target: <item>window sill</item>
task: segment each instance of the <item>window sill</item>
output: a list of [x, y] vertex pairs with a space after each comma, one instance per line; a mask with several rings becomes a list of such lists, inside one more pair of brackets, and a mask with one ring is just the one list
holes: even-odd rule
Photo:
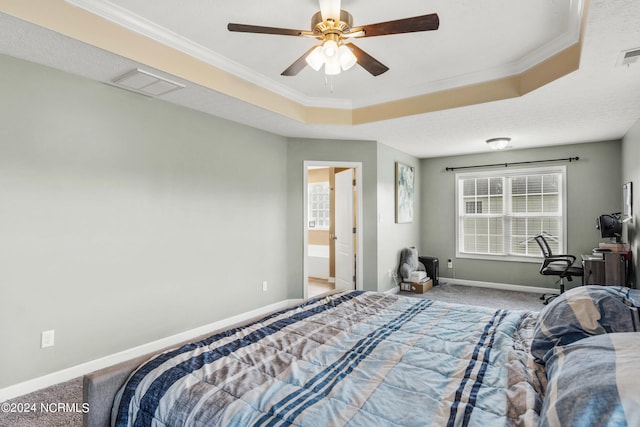
[[491, 261], [518, 262], [525, 263], [533, 263], [538, 264], [542, 262], [542, 257], [535, 257], [517, 256], [513, 255], [509, 256], [503, 255], [485, 255], [479, 254], [457, 253], [455, 258], [464, 259]]

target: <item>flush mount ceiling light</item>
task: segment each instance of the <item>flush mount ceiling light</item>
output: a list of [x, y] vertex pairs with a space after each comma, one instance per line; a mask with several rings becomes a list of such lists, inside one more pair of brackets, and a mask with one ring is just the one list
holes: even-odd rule
[[507, 146], [511, 140], [511, 138], [505, 137], [497, 137], [499, 138], [494, 138], [486, 140], [486, 142], [492, 149], [497, 150], [501, 150], [507, 147]]
[[229, 31], [266, 34], [310, 37], [321, 41], [320, 45], [311, 48], [280, 74], [286, 76], [295, 76], [307, 65], [317, 71], [324, 65], [324, 71], [326, 75], [336, 75], [351, 68], [357, 63], [372, 75], [377, 76], [387, 71], [389, 68], [347, 40], [351, 38], [368, 37], [435, 30], [439, 28], [439, 19], [437, 13], [355, 27], [353, 27], [353, 17], [349, 12], [341, 10], [341, 0], [319, 0], [320, 11], [313, 15], [311, 22], [311, 31], [229, 23], [227, 27]]

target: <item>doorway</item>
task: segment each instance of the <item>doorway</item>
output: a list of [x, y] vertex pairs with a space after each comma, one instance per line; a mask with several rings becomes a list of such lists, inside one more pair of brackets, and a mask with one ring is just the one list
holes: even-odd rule
[[304, 219], [303, 224], [303, 246], [304, 250], [303, 265], [303, 295], [305, 299], [333, 289], [363, 289], [362, 280], [362, 235], [360, 228], [362, 221], [362, 164], [358, 162], [336, 162], [304, 161], [303, 184], [304, 193], [303, 202]]

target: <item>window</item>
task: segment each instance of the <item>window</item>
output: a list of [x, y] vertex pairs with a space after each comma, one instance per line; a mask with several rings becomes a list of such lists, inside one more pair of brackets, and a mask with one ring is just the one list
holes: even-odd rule
[[309, 229], [324, 230], [328, 230], [330, 223], [330, 197], [329, 182], [321, 182], [319, 183], [312, 183], [308, 185], [309, 196], [308, 199], [308, 213], [309, 217], [308, 219]]
[[554, 253], [563, 253], [565, 245], [565, 181], [566, 167], [521, 169], [515, 170], [456, 174], [457, 223], [456, 227], [457, 257], [527, 261], [539, 260], [541, 252], [533, 237], [538, 234], [544, 233]]

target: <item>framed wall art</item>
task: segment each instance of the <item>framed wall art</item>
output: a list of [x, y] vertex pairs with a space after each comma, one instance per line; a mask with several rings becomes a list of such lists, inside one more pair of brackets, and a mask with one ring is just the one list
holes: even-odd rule
[[628, 182], [623, 185], [623, 219], [632, 218], [633, 215], [632, 210], [632, 182]]
[[396, 162], [396, 171], [395, 175], [396, 181], [396, 223], [413, 223], [415, 191], [415, 167]]

